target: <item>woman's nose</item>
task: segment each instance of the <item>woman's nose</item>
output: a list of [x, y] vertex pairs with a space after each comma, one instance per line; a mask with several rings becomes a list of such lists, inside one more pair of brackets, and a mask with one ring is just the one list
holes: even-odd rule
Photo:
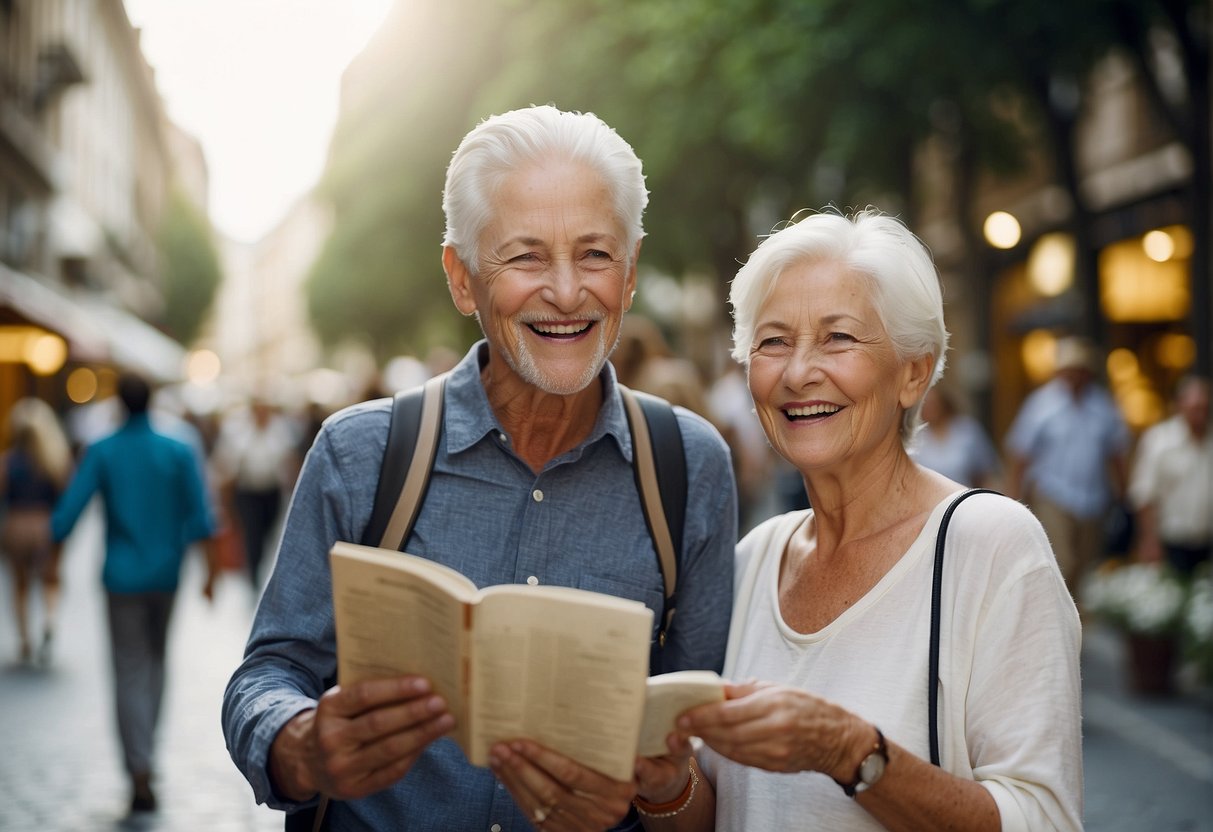
[[795, 389], [821, 380], [824, 375], [822, 367], [820, 350], [816, 349], [812, 343], [805, 341], [798, 341], [790, 354], [784, 369], [784, 381], [790, 387]]

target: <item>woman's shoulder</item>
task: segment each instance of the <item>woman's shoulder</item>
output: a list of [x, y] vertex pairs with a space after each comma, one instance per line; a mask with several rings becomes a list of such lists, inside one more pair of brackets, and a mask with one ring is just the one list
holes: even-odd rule
[[971, 561], [990, 560], [1007, 565], [1014, 561], [1026, 568], [1048, 565], [1053, 561], [1052, 552], [1046, 535], [1039, 521], [1024, 504], [999, 493], [985, 492], [974, 494], [958, 506], [950, 518], [947, 533], [949, 540], [962, 547]]

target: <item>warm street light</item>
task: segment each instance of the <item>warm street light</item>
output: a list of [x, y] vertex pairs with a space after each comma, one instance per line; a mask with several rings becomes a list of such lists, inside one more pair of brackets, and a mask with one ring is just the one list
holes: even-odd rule
[[1019, 243], [1021, 236], [1021, 228], [1017, 219], [1008, 212], [997, 211], [992, 213], [987, 217], [983, 226], [983, 234], [988, 243], [996, 248], [1003, 249], [1010, 249]]

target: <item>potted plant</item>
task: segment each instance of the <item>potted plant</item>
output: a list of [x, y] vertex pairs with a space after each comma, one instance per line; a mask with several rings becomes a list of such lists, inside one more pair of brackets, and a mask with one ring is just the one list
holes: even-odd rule
[[1207, 684], [1213, 684], [1213, 568], [1207, 563], [1197, 571], [1192, 581], [1183, 618], [1183, 635], [1186, 656], [1195, 664], [1201, 681]]
[[1185, 625], [1188, 592], [1184, 582], [1169, 568], [1164, 565], [1110, 561], [1092, 575], [1085, 587], [1083, 596], [1088, 612], [1109, 623], [1124, 635], [1130, 686], [1136, 692], [1148, 695], [1164, 695], [1174, 692], [1174, 674], [1180, 650], [1180, 637]]

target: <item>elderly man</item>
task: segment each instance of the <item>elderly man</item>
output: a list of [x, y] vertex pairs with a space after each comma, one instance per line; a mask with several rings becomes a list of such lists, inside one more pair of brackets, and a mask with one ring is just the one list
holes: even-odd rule
[[[646, 194], [640, 162], [626, 142], [596, 117], [543, 106], [514, 111], [485, 120], [466, 136], [449, 164], [443, 202], [447, 223], [442, 260], [455, 306], [478, 319], [484, 335], [447, 379], [442, 430], [429, 489], [405, 549], [467, 573], [479, 586], [530, 581], [594, 589], [661, 607], [662, 578], [633, 480], [631, 439], [614, 373], [608, 361], [635, 291]], [[350, 408], [329, 420], [314, 443], [297, 484], [275, 567], [259, 608], [246, 653], [224, 696], [224, 726], [230, 751], [260, 800], [289, 811], [308, 807], [322, 795], [332, 796], [325, 818], [333, 829], [491, 830], [607, 828], [628, 816], [635, 783], [614, 781], [526, 741], [493, 748], [492, 769], [472, 767], [449, 737], [454, 720], [426, 679], [406, 676], [323, 690], [336, 664], [328, 551], [335, 540], [359, 540], [369, 519], [388, 430], [388, 401]], [[736, 501], [727, 445], [704, 420], [680, 408], [677, 413], [687, 462], [687, 512], [678, 582], [680, 612], [666, 643], [667, 669], [721, 667], [730, 608]]]
[[1070, 592], [1078, 602], [1079, 583], [1087, 570], [1101, 554], [1103, 518], [1113, 499], [1123, 499], [1127, 482], [1127, 457], [1130, 433], [1110, 393], [1096, 380], [1100, 365], [1096, 348], [1086, 339], [1072, 336], [1058, 340], [1054, 378], [1027, 396], [1005, 439], [1010, 456], [1008, 496], [1025, 500], [1045, 529]]
[[1182, 379], [1175, 393], [1175, 415], [1147, 430], [1138, 444], [1130, 485], [1130, 496], [1137, 514], [1140, 558], [1149, 562], [1167, 561], [1180, 575], [1190, 576], [1200, 563], [1208, 562], [1213, 544], [1213, 433], [1210, 429], [1210, 383], [1208, 378], [1192, 375]]

